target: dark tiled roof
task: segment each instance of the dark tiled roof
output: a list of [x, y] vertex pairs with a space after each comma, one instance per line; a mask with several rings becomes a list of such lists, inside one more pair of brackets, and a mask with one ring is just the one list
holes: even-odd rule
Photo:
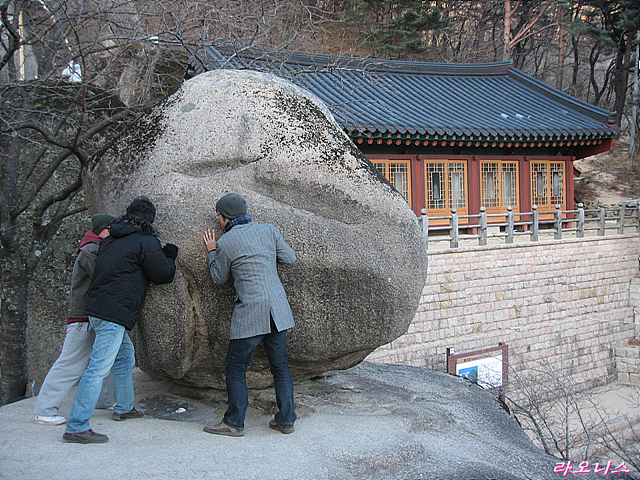
[[614, 137], [615, 131], [608, 123], [609, 112], [574, 98], [548, 86], [512, 67], [510, 62], [483, 64], [449, 64], [396, 61], [292, 52], [279, 52], [267, 49], [246, 49], [238, 51], [220, 47], [206, 47], [192, 63], [197, 72], [219, 68], [250, 69], [275, 73], [312, 92], [326, 104], [340, 125], [354, 138], [386, 138], [419, 140], [494, 141], [533, 141], [600, 140]]

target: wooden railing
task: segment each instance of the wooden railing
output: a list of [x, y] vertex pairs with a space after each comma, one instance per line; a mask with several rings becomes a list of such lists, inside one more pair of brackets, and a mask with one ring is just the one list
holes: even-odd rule
[[[603, 236], [612, 231], [618, 234], [640, 232], [640, 218], [638, 201], [630, 201], [613, 208], [600, 207], [587, 210], [581, 202], [575, 210], [561, 210], [561, 205], [556, 205], [555, 212], [538, 212], [537, 205], [533, 206], [531, 211], [514, 213], [511, 206], [505, 214], [487, 214], [485, 206], [480, 208], [480, 213], [476, 215], [457, 215], [456, 209], [452, 209], [452, 215], [428, 217], [426, 209], [422, 210], [419, 220], [428, 245], [435, 242], [449, 242], [449, 248], [457, 248], [461, 242], [468, 244], [486, 245], [491, 239], [504, 239], [504, 243], [514, 243], [514, 239], [528, 236], [530, 241], [537, 241], [542, 238], [562, 239], [566, 235], [574, 235], [576, 239], [590, 235]], [[430, 226], [428, 222], [439, 220], [437, 225]], [[448, 220], [448, 225], [442, 225], [442, 220]], [[460, 225], [460, 219], [465, 219], [464, 225]]]

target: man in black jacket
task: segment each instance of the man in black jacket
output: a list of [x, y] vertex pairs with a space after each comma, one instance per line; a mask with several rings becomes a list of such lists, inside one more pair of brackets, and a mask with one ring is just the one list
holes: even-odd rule
[[144, 415], [133, 407], [134, 391], [132, 376], [132, 369], [135, 364], [133, 345], [126, 331], [134, 327], [143, 305], [149, 281], [158, 284], [173, 282], [178, 247], [169, 243], [162, 248], [152, 224], [155, 219], [156, 208], [147, 197], [138, 197], [130, 204], [124, 216], [114, 221], [110, 229], [111, 235], [101, 242], [88, 298], [86, 311], [96, 335], [90, 362], [80, 381], [63, 438], [66, 442], [79, 443], [104, 443], [108, 441], [107, 435], [93, 432], [89, 423], [100, 393], [103, 379], [113, 367], [116, 402], [113, 415], [114, 420], [140, 418]]

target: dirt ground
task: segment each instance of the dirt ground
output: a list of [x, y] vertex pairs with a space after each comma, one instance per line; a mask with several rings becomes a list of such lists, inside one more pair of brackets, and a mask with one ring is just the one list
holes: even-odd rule
[[574, 166], [581, 173], [580, 177], [575, 178], [575, 193], [576, 201], [581, 201], [589, 208], [595, 208], [600, 202], [607, 206], [617, 205], [621, 201], [636, 199], [640, 199], [640, 156], [637, 152], [634, 159], [629, 158], [629, 137], [622, 137], [614, 141], [614, 145], [612, 150], [587, 158], [575, 161]]

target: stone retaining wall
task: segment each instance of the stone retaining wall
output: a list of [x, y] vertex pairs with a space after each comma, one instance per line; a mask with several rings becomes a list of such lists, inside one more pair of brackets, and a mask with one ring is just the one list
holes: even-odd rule
[[634, 337], [637, 326], [630, 300], [630, 286], [639, 273], [640, 241], [636, 233], [615, 236], [460, 248], [429, 252], [429, 270], [419, 309], [407, 333], [389, 344], [376, 349], [367, 359], [374, 362], [397, 363], [445, 371], [445, 354], [447, 346], [459, 353], [495, 346], [504, 341], [509, 347], [509, 363], [520, 376], [530, 373], [541, 367], [570, 376], [578, 385], [587, 382], [590, 387], [616, 380], [615, 348], [625, 348]]
[[629, 344], [620, 346], [615, 349], [615, 367], [618, 381], [632, 383], [640, 383], [640, 278], [635, 278], [631, 280], [630, 291], [630, 304], [634, 310], [635, 328], [635, 339]]

